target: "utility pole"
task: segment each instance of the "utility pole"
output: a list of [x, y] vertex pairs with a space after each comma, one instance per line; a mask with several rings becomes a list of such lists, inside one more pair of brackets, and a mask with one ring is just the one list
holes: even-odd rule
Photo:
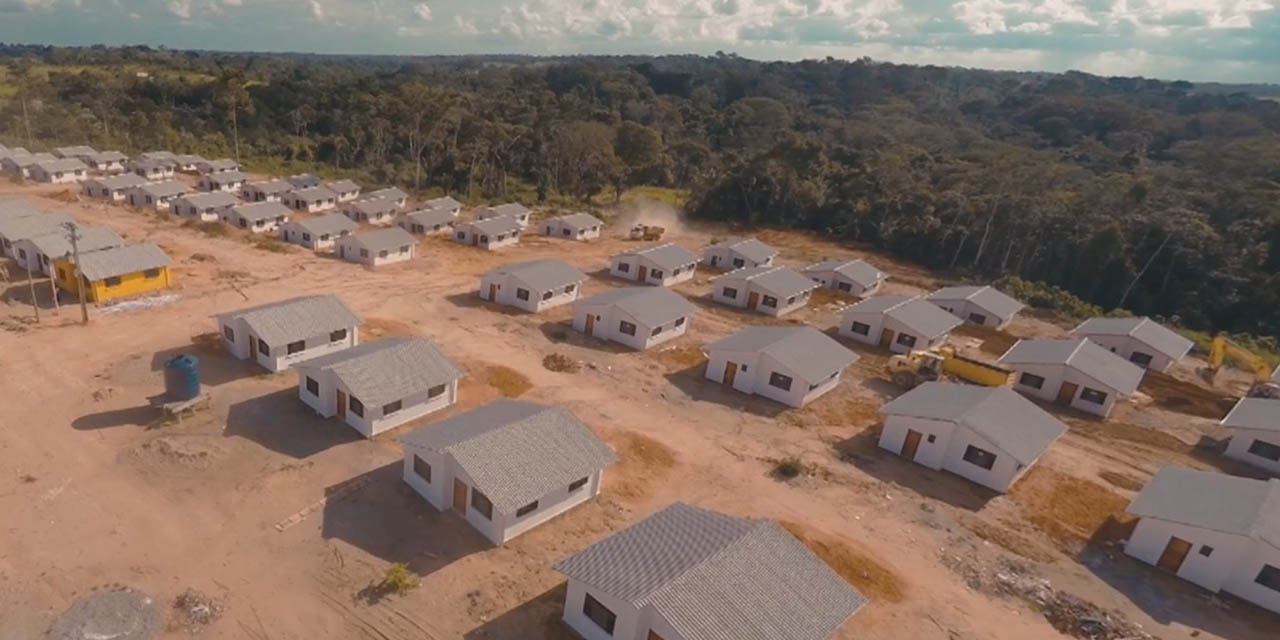
[[28, 116], [26, 95], [25, 88], [21, 94], [21, 101], [28, 148], [32, 148], [33, 144], [32, 135]]
[[89, 319], [87, 309], [85, 289], [87, 284], [80, 269], [78, 247], [78, 241], [81, 237], [75, 222], [67, 222], [62, 225], [67, 229], [69, 242], [72, 246], [73, 260], [73, 275], [76, 280], [76, 287], [79, 294], [79, 300], [82, 313], [82, 324], [88, 325]]
[[36, 322], [40, 323], [40, 314], [38, 300], [34, 283], [29, 264], [26, 268], [31, 298]]

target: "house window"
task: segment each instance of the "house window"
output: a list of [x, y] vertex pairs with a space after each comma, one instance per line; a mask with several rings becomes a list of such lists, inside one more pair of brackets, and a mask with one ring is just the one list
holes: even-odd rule
[[105, 286], [110, 287], [115, 287], [121, 285], [121, 278], [117, 276], [118, 277], [107, 277], [104, 281]]
[[778, 301], [776, 297], [765, 295], [762, 299], [760, 305], [773, 308], [776, 308]]
[[663, 277], [663, 272], [660, 270], [652, 270], [650, 273], [650, 279], [656, 279], [661, 280]]
[[736, 299], [737, 295], [737, 289], [730, 287], [724, 287], [722, 290], [722, 294], [724, 297]]
[[368, 250], [364, 249], [360, 249], [360, 256], [363, 258], [367, 258], [369, 254], [368, 255]]
[[482, 235], [478, 238], [481, 243], [486, 243], [486, 245], [489, 241], [489, 239], [487, 235]]
[[935, 434], [931, 434], [927, 436], [927, 443], [931, 444], [936, 442], [936, 436]]
[[1045, 382], [1045, 378], [1034, 374], [1024, 372], [1020, 374], [1019, 380], [1019, 384], [1037, 389], [1042, 389]]
[[1276, 462], [1280, 462], [1280, 446], [1272, 443], [1260, 440], [1255, 440], [1248, 448], [1248, 453]]
[[1145, 368], [1149, 366], [1153, 359], [1152, 355], [1145, 353], [1136, 351], [1131, 354], [1130, 359], [1131, 362]]
[[870, 326], [865, 323], [854, 321], [850, 328], [851, 332], [857, 334], [866, 336], [869, 335]]
[[675, 327], [679, 327], [684, 325], [685, 321], [685, 317], [680, 317], [675, 320], [674, 325]]
[[587, 484], [589, 477], [584, 477], [569, 484], [568, 489], [570, 493], [574, 492], [580, 489]]
[[314, 396], [319, 396], [320, 392], [319, 386], [318, 382], [314, 379], [308, 376], [305, 380], [305, 387], [308, 392]]
[[625, 321], [620, 321], [619, 328], [620, 333], [633, 336], [636, 334], [636, 325], [632, 323]]
[[564, 290], [566, 294], [567, 293], [571, 293], [575, 291], [577, 287], [577, 285], [575, 284], [571, 284], [566, 286]]
[[226, 339], [233, 342], [235, 341], [235, 337], [234, 330], [229, 326], [223, 326], [223, 334]]
[[407, 246], [401, 246], [399, 249], [399, 253], [404, 254], [408, 253], [410, 248], [406, 245]]
[[618, 271], [625, 273], [630, 272], [630, 264], [625, 262], [620, 262], [617, 266]]
[[651, 336], [656, 336], [660, 334], [664, 330], [662, 326], [658, 326], [653, 329], [651, 333]]
[[517, 288], [516, 296], [519, 300], [528, 301], [529, 299], [529, 291], [525, 289], [521, 288]]
[[976, 313], [968, 313], [968, 320], [976, 324], [982, 325], [986, 323], [986, 316], [982, 314]]
[[616, 615], [588, 593], [584, 595], [583, 614], [608, 634], [612, 635], [616, 622]]
[[428, 389], [428, 400], [439, 396], [443, 394], [446, 388], [446, 384], [441, 384], [436, 386], [435, 386]]
[[1080, 398], [1083, 400], [1100, 405], [1104, 404], [1107, 398], [1107, 394], [1103, 392], [1090, 388], [1084, 387], [1080, 394]]
[[903, 333], [900, 332], [895, 341], [898, 344], [911, 348], [915, 346], [917, 339], [915, 336]]
[[538, 501], [535, 501], [521, 507], [517, 510], [515, 514], [517, 518], [522, 517], [536, 510], [539, 505]]
[[785, 391], [790, 391], [793, 381], [791, 377], [775, 372], [770, 374], [769, 384]]
[[305, 341], [294, 341], [296, 342], [289, 343], [286, 348], [287, 350], [287, 355], [290, 355], [301, 352], [305, 350]]
[[1280, 592], [1280, 569], [1268, 564], [1261, 569], [1255, 580], [1256, 583], [1273, 590]]
[[471, 508], [487, 519], [492, 520], [492, 504], [488, 498], [481, 492], [477, 489], [473, 487], [471, 493]]
[[459, 240], [465, 240], [466, 236], [466, 232], [461, 231], [456, 233], [456, 239]]
[[270, 348], [268, 344], [263, 341], [259, 339], [258, 342], [258, 348], [259, 352], [263, 355], [270, 356]]
[[349, 396], [349, 407], [352, 413], [360, 417], [363, 417], [364, 409], [363, 403], [353, 396]]
[[311, 238], [309, 233], [303, 232], [301, 238], [302, 236], [302, 240], [306, 242], [310, 242]]
[[1212, 546], [1206, 545], [1202, 545], [1198, 552], [1201, 556], [1206, 557], [1210, 557], [1214, 550]]
[[382, 415], [385, 416], [391, 415], [401, 410], [402, 406], [402, 400], [396, 400], [398, 401], [386, 404], [382, 408]]
[[736, 258], [731, 262], [735, 268], [740, 268], [745, 266], [745, 261], [740, 258]]
[[389, 255], [387, 250], [380, 250], [378, 256], [380, 258], [385, 258]]
[[347, 336], [347, 329], [340, 329], [330, 333], [329, 338], [330, 342], [335, 342], [345, 340]]
[[971, 445], [967, 447], [963, 456], [963, 460], [981, 468], [991, 470], [996, 459], [996, 455], [990, 452]]
[[546, 291], [542, 296], [542, 300], [548, 300], [552, 298], [555, 292], [551, 291]]
[[571, 235], [571, 230], [566, 228], [562, 230], [562, 235], [567, 237]]
[[838, 282], [837, 285], [837, 290], [844, 292], [851, 292], [852, 288], [851, 283], [845, 282]]

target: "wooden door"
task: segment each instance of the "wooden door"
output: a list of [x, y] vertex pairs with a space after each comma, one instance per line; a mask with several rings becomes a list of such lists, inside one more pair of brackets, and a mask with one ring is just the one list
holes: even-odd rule
[[917, 451], [922, 438], [922, 433], [912, 430], [908, 430], [900, 455], [909, 460], [914, 460]]
[[648, 267], [641, 265], [638, 268], [638, 281], [643, 282], [647, 280], [648, 272]]
[[719, 259], [719, 255], [712, 255], [710, 260], [710, 264], [713, 268], [714, 267], [718, 266]]
[[340, 417], [345, 419], [347, 412], [347, 398], [345, 393], [341, 389], [335, 390], [336, 395], [337, 415]]
[[1157, 563], [1157, 567], [1176, 574], [1187, 556], [1192, 546], [1190, 542], [1175, 537], [1171, 537]]
[[650, 630], [647, 635], [646, 640], [664, 640], [656, 631]]
[[1074, 397], [1079, 386], [1074, 383], [1067, 382], [1063, 381], [1056, 398], [1057, 402], [1064, 404], [1070, 404]]
[[496, 294], [498, 287], [496, 284], [490, 284], [488, 292], [488, 301], [496, 301]]
[[886, 329], [882, 329], [882, 333], [880, 337], [879, 344], [882, 347], [889, 348], [892, 343], [894, 332], [890, 329], [884, 328]]
[[754, 310], [758, 306], [759, 296], [758, 292], [750, 292], [749, 295], [747, 305], [747, 309]]
[[727, 362], [725, 368], [723, 378], [723, 383], [728, 386], [732, 387], [736, 378], [736, 374], [738, 370], [738, 364], [733, 362]]
[[258, 352], [257, 347], [257, 340], [254, 336], [250, 335], [248, 339], [250, 355], [250, 359], [254, 359], [256, 360]]
[[467, 500], [468, 489], [467, 485], [455, 477], [453, 487], [453, 497], [452, 506], [453, 510], [460, 514], [465, 515]]
[[585, 331], [586, 335], [590, 336], [594, 336], [594, 330], [595, 318], [594, 314], [588, 313], [585, 320]]

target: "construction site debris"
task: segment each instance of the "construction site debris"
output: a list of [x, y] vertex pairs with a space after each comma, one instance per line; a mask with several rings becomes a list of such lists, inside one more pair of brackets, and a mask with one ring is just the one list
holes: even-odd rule
[[117, 587], [111, 589], [92, 592], [76, 600], [69, 609], [54, 621], [46, 636], [47, 640], [99, 640], [107, 637], [113, 640], [147, 640], [154, 637], [161, 629], [161, 615], [155, 601], [143, 592], [127, 587]]

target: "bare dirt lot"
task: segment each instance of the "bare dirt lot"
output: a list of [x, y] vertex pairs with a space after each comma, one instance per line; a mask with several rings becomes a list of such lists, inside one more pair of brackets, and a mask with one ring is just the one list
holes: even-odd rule
[[[556, 255], [590, 273], [587, 295], [621, 283], [600, 275], [609, 255], [630, 245], [615, 227], [599, 242], [576, 244], [530, 236], [513, 249], [492, 254], [433, 237], [420, 242], [418, 259], [374, 271], [297, 249], [256, 246], [236, 232], [212, 236], [155, 214], [46, 198], [64, 189], [2, 186], [0, 195], [26, 194], [85, 223], [110, 225], [131, 241], [156, 241], [174, 257], [177, 287], [165, 305], [115, 312], [91, 308], [92, 324], [80, 326], [74, 305], [54, 313], [47, 287], [38, 293], [44, 321], [33, 324], [27, 281], [9, 281], [0, 308], [0, 384], [5, 392], [0, 435], [0, 640], [40, 639], [85, 594], [135, 589], [158, 602], [164, 638], [307, 639], [556, 639], [572, 637], [559, 622], [564, 579], [549, 568], [555, 561], [674, 501], [783, 522], [873, 600], [839, 632], [838, 639], [1009, 639], [1068, 637], [1008, 582], [1046, 580], [1057, 590], [1123, 617], [1159, 638], [1273, 639], [1280, 620], [1243, 603], [1217, 598], [1130, 561], [1114, 543], [1120, 513], [1135, 490], [1163, 463], [1226, 469], [1212, 449], [1222, 435], [1201, 402], [1196, 416], [1144, 399], [1119, 407], [1111, 423], [1063, 414], [1072, 430], [1009, 495], [997, 496], [957, 478], [906, 463], [875, 447], [879, 405], [897, 393], [881, 374], [886, 354], [867, 348], [836, 391], [800, 411], [723, 390], [702, 378], [700, 345], [766, 318], [709, 304], [709, 273], [677, 288], [701, 307], [688, 335], [647, 353], [633, 353], [581, 337], [568, 328], [566, 307], [536, 316], [492, 308], [474, 296], [480, 273], [506, 262]], [[454, 413], [505, 395], [568, 406], [617, 450], [622, 461], [607, 472], [602, 497], [495, 549], [451, 513], [437, 513], [404, 486], [399, 475], [401, 429], [367, 441], [336, 421], [319, 420], [297, 400], [293, 374], [269, 374], [224, 355], [209, 336], [214, 313], [308, 293], [336, 293], [364, 318], [364, 339], [393, 335], [428, 335], [468, 369]], [[147, 404], [162, 388], [161, 363], [176, 352], [197, 354], [212, 406], [180, 422], [164, 422]], [[892, 291], [922, 291], [936, 283], [927, 272], [801, 234], [768, 231], [760, 236], [782, 249], [782, 264], [802, 266], [825, 256], [866, 256], [893, 275]], [[421, 575], [421, 586], [400, 597], [369, 589], [396, 562]], [[829, 329], [845, 301], [825, 297], [787, 319]], [[726, 230], [671, 226], [670, 239], [695, 250]], [[1062, 335], [1062, 326], [1027, 316], [1007, 330], [1011, 336]], [[775, 477], [772, 466], [783, 457], [799, 457], [807, 471], [791, 481]], [[956, 337], [987, 359], [1001, 336]], [[1191, 364], [1173, 375], [1194, 385]]]

